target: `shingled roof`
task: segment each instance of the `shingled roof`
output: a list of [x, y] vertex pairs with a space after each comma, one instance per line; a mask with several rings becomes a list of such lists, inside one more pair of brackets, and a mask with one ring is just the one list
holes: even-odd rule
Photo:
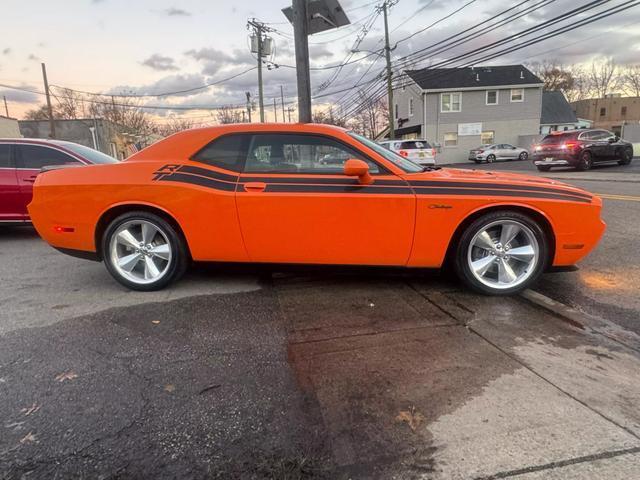
[[540, 124], [547, 125], [555, 125], [573, 123], [577, 122], [576, 114], [561, 91], [544, 91], [542, 97], [541, 120]]
[[539, 84], [544, 83], [523, 65], [508, 65], [510, 66], [446, 68], [426, 68], [418, 70], [406, 70], [407, 74], [417, 85], [426, 90], [435, 89], [449, 89], [479, 87], [488, 87], [514, 85]]

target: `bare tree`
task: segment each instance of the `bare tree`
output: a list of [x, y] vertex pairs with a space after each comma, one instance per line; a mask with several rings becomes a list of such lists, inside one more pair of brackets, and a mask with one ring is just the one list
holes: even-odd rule
[[346, 123], [347, 123], [345, 119], [336, 115], [333, 106], [331, 106], [326, 110], [317, 110], [313, 112], [312, 119], [313, 123], [318, 123], [334, 125], [342, 127], [346, 127]]
[[359, 106], [355, 112], [354, 117], [349, 123], [352, 128], [359, 133], [371, 138], [375, 138], [387, 125], [387, 106], [385, 97], [373, 98], [363, 90], [358, 91], [358, 100]]
[[620, 87], [620, 76], [618, 73], [618, 68], [612, 58], [606, 59], [597, 59], [593, 61], [587, 75], [590, 93], [598, 98], [602, 98], [606, 96], [606, 94]]
[[155, 132], [165, 137], [178, 132], [198, 127], [195, 121], [191, 119], [187, 118], [173, 117], [169, 117], [165, 124], [160, 124], [156, 125]]
[[71, 89], [65, 88], [56, 88], [54, 93], [53, 91], [52, 94], [57, 103], [54, 109], [54, 117], [64, 119], [72, 119], [85, 118], [86, 115], [84, 99], [84, 95]]
[[622, 75], [622, 81], [624, 90], [627, 95], [632, 96], [640, 97], [640, 63], [635, 65], [627, 65], [624, 69]]
[[574, 79], [572, 73], [561, 63], [555, 60], [544, 61], [540, 62], [533, 62], [526, 65], [530, 70], [544, 82], [543, 90], [555, 91], [559, 90], [565, 93], [574, 88]]
[[571, 88], [570, 88], [563, 92], [569, 102], [579, 101], [589, 97], [590, 90], [589, 83], [590, 83], [586, 73], [582, 67], [578, 65], [572, 65], [565, 67], [572, 77], [573, 80]]
[[[49, 114], [48, 109], [46, 105], [41, 106], [27, 111], [23, 117], [27, 120], [49, 120]], [[54, 118], [56, 117], [54, 112]]]
[[219, 124], [224, 124], [241, 123], [243, 120], [242, 113], [242, 109], [238, 109], [232, 106], [224, 106], [217, 110], [216, 114], [217, 118]]

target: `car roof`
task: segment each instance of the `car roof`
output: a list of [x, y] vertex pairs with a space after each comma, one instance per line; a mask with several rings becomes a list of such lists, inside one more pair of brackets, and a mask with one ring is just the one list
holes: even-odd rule
[[184, 130], [157, 142], [127, 158], [125, 161], [152, 160], [180, 158], [184, 156], [186, 151], [195, 153], [214, 139], [227, 133], [293, 133], [326, 134], [345, 133], [346, 129], [332, 125], [307, 123], [242, 123], [238, 124], [230, 124]]

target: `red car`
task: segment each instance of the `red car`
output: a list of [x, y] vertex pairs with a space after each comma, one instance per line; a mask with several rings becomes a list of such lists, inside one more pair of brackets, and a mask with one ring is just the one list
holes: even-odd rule
[[31, 202], [33, 185], [38, 174], [43, 167], [63, 165], [83, 165], [117, 163], [116, 159], [86, 146], [66, 141], [38, 139], [0, 139], [0, 223], [9, 224], [16, 224], [25, 223], [30, 221], [26, 206]]

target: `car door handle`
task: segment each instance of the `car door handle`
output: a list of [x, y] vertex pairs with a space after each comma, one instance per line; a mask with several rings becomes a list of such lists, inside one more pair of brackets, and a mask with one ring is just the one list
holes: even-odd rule
[[244, 184], [244, 190], [248, 192], [263, 192], [266, 188], [266, 183], [262, 182], [249, 182]]

